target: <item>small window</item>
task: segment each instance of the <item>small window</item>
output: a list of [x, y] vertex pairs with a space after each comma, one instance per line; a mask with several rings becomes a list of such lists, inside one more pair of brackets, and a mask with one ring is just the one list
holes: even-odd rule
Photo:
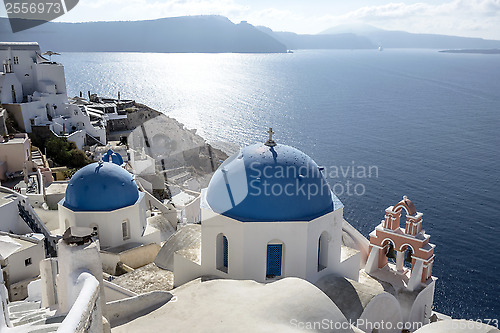
[[30, 266], [32, 263], [32, 258], [29, 258], [25, 259], [25, 266]]
[[18, 56], [14, 56], [13, 58], [14, 62], [15, 65], [19, 64], [19, 60]]
[[328, 266], [328, 241], [329, 237], [327, 233], [323, 232], [320, 236], [318, 242], [318, 253], [317, 270], [318, 272], [324, 269]]
[[223, 267], [227, 268], [226, 269], [227, 271], [228, 263], [228, 244], [227, 237], [225, 236], [223, 236]]
[[93, 224], [90, 225], [90, 226], [92, 229], [92, 234], [94, 235], [98, 235], [99, 229], [98, 231], [98, 227], [97, 225], [93, 223]]
[[123, 220], [122, 225], [122, 230], [123, 240], [131, 239], [130, 238], [130, 233], [128, 220]]
[[228, 272], [228, 240], [226, 236], [221, 233], [217, 235], [216, 243], [216, 265], [217, 269], [226, 273]]

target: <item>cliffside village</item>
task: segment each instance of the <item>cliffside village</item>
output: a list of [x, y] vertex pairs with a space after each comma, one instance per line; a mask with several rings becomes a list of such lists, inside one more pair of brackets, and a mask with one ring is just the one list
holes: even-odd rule
[[[37, 43], [0, 43], [0, 212], [0, 304], [0, 332], [138, 332], [156, 330], [177, 332], [258, 331], [413, 332], [446, 332], [463, 322], [433, 311], [433, 300], [437, 277], [432, 276], [435, 246], [422, 226], [423, 216], [407, 196], [385, 209], [368, 240], [343, 218], [343, 203], [330, 191], [288, 195], [289, 186], [300, 182], [308, 188], [322, 187], [326, 180], [317, 164], [306, 154], [275, 139], [271, 128], [261, 142], [243, 148], [230, 157], [206, 143], [196, 132], [152, 109], [130, 100], [102, 98], [90, 92], [68, 99], [63, 65], [44, 57]], [[71, 149], [83, 152], [78, 167], [58, 164], [47, 142], [71, 143]], [[252, 193], [248, 189], [262, 189], [266, 182], [283, 190], [270, 196]], [[287, 169], [287, 177], [266, 176], [269, 169]], [[485, 332], [492, 327], [482, 324], [472, 331]]]

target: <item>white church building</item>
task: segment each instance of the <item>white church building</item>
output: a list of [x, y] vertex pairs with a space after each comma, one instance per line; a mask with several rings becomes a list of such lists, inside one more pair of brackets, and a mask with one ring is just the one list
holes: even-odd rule
[[318, 165], [307, 155], [292, 147], [276, 143], [270, 138], [266, 143], [248, 146], [225, 161], [214, 174], [207, 188], [201, 191], [201, 265], [178, 254], [174, 256], [174, 284], [178, 286], [199, 276], [210, 275], [233, 279], [249, 279], [261, 282], [268, 282], [285, 277], [299, 277], [313, 283], [322, 277], [333, 273], [357, 280], [360, 266], [360, 252], [342, 245], [343, 204], [331, 191]]
[[106, 143], [106, 134], [105, 121], [92, 122], [84, 106], [69, 104], [67, 94], [64, 66], [43, 57], [38, 43], [16, 42], [0, 42], [0, 61], [2, 65], [0, 72], [0, 105], [8, 111], [10, 115], [14, 117], [20, 128], [27, 133], [31, 133], [34, 126], [48, 126], [53, 133], [59, 136], [65, 136], [80, 148], [91, 138], [95, 142]]
[[[270, 136], [266, 143], [247, 146], [226, 160], [213, 175], [208, 186], [201, 194], [201, 218], [200, 255], [195, 259], [190, 251], [174, 251], [173, 258], [174, 286], [180, 286], [198, 277], [206, 276], [237, 280], [249, 280], [266, 283], [290, 277], [302, 278], [320, 288], [351, 321], [362, 320], [356, 325], [368, 333], [370, 325], [381, 320], [392, 323], [392, 328], [380, 329], [379, 332], [398, 332], [397, 324], [420, 325], [430, 322], [436, 278], [431, 276], [434, 246], [428, 242], [429, 236], [421, 230], [422, 214], [417, 212], [410, 200], [405, 197], [400, 203], [386, 210], [386, 218], [370, 236], [370, 243], [344, 220], [342, 203], [331, 190], [321, 168], [308, 156], [295, 148], [273, 142], [271, 129]], [[398, 225], [401, 209], [407, 210], [406, 230]], [[159, 264], [169, 268], [166, 253], [162, 248], [157, 259]], [[168, 240], [163, 249], [174, 249]], [[356, 241], [347, 244], [344, 237]], [[387, 259], [395, 257], [395, 264]]]
[[154, 243], [161, 244], [160, 231], [147, 223], [147, 194], [139, 191], [133, 175], [115, 163], [103, 161], [85, 166], [75, 173], [69, 182], [64, 198], [58, 203], [59, 225], [59, 230], [66, 230], [70, 227], [85, 227], [93, 229], [97, 233], [102, 249], [110, 248], [128, 244], [147, 244]]

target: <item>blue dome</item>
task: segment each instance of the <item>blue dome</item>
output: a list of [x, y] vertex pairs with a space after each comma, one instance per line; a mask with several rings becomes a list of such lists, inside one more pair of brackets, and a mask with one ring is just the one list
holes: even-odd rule
[[139, 197], [139, 192], [132, 174], [116, 164], [107, 162], [95, 163], [86, 166], [76, 172], [69, 182], [64, 201], [64, 206], [74, 211], [110, 211], [135, 204]]
[[118, 165], [122, 165], [123, 163], [123, 159], [120, 154], [114, 152], [114, 151], [110, 149], [103, 155], [102, 160], [105, 162], [111, 162]]
[[289, 146], [279, 144], [273, 147], [262, 144], [255, 144], [245, 148], [225, 161], [214, 174], [209, 184], [206, 195], [206, 200], [211, 209], [217, 213], [245, 222], [304, 221], [312, 220], [334, 210], [334, 200], [338, 201], [331, 191], [326, 180], [320, 171], [318, 166], [310, 157], [298, 150]]

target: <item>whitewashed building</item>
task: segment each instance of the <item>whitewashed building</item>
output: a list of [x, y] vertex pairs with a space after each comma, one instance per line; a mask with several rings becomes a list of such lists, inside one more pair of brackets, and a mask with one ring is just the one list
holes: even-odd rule
[[26, 167], [26, 163], [31, 159], [31, 143], [27, 134], [20, 134], [12, 135], [12, 137], [0, 138], [0, 180], [7, 180], [7, 174], [21, 173]]
[[133, 175], [115, 163], [109, 162], [100, 162], [88, 165], [76, 172], [69, 182], [64, 199], [59, 202], [58, 206], [60, 230], [65, 230], [70, 227], [84, 227], [91, 228], [97, 233], [102, 248], [116, 247], [128, 243], [144, 244], [155, 243], [160, 243], [160, 231], [147, 223], [147, 199], [145, 193], [139, 191]]
[[225, 161], [214, 174], [207, 189], [201, 191], [201, 266], [177, 254], [174, 261], [175, 285], [180, 285], [198, 276], [211, 275], [234, 279], [250, 279], [260, 282], [268, 282], [285, 277], [299, 277], [314, 283], [323, 276], [334, 273], [357, 280], [360, 266], [360, 252], [342, 247], [343, 204], [331, 191], [318, 165], [309, 157], [295, 148], [275, 143], [271, 139], [264, 144], [256, 144], [245, 148]]
[[[248, 146], [226, 160], [214, 174], [208, 186], [201, 194], [201, 234], [200, 257], [194, 259], [190, 251], [174, 251], [174, 285], [179, 286], [200, 276], [211, 276], [240, 280], [252, 280], [265, 283], [289, 277], [298, 277], [313, 283], [329, 297], [348, 319], [355, 321], [363, 331], [371, 331], [370, 325], [382, 321], [389, 322], [391, 327], [379, 328], [378, 332], [398, 332], [398, 325], [420, 325], [429, 323], [432, 312], [435, 278], [431, 276], [434, 246], [428, 243], [429, 236], [421, 230], [421, 213], [417, 213], [412, 203], [405, 197], [401, 203], [387, 209], [386, 219], [371, 235], [370, 244], [366, 239], [353, 247], [345, 245], [344, 236], [352, 239], [356, 234], [343, 217], [343, 204], [332, 192], [319, 166], [309, 157], [297, 149], [274, 142], [271, 137], [266, 143]], [[168, 241], [157, 258], [157, 264], [168, 264], [166, 249], [173, 246]], [[402, 208], [408, 210], [406, 230], [399, 227], [399, 215]], [[394, 254], [388, 248], [391, 243], [397, 252], [396, 267], [388, 263], [387, 258]], [[411, 267], [403, 267], [403, 259], [411, 263]], [[409, 247], [413, 252], [404, 254]]]
[[45, 251], [43, 239], [43, 235], [33, 236], [23, 236], [2, 232], [0, 232], [0, 262], [3, 273], [5, 284], [8, 290], [10, 301], [22, 300], [28, 296], [28, 292], [27, 288], [28, 284], [39, 276], [39, 262], [45, 258]]
[[84, 106], [69, 104], [67, 95], [64, 68], [62, 64], [48, 60], [41, 56], [40, 46], [36, 43], [10, 43], [0, 43], [0, 62], [2, 62], [2, 72], [0, 72], [0, 103], [15, 119], [22, 130], [31, 133], [34, 126], [46, 126], [55, 134], [59, 136], [65, 136], [80, 148], [90, 139], [105, 144], [106, 136], [105, 121], [92, 122]]

